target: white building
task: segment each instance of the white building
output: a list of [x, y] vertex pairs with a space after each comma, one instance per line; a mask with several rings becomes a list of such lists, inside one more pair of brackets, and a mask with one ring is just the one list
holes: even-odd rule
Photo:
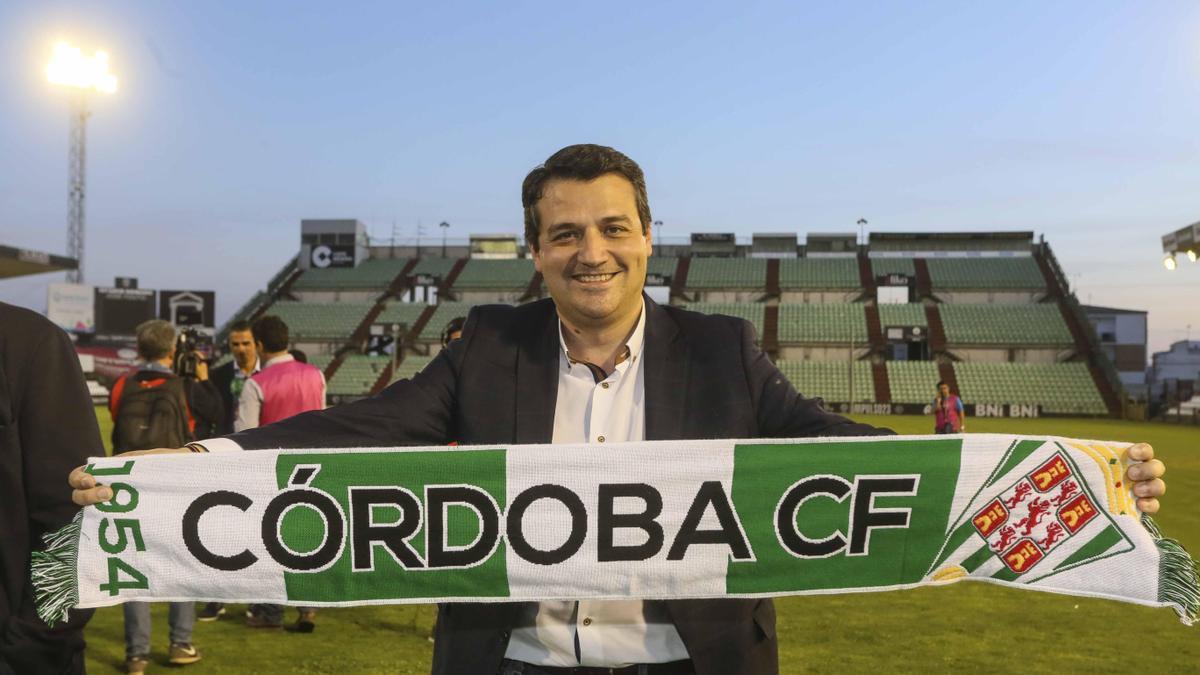
[[1152, 400], [1175, 402], [1190, 399], [1197, 391], [1200, 378], [1200, 341], [1179, 341], [1172, 344], [1167, 351], [1155, 353], [1152, 358], [1152, 365], [1149, 372], [1149, 380], [1150, 396]]
[[1100, 347], [1114, 365], [1129, 396], [1139, 400], [1146, 400], [1148, 396], [1146, 376], [1148, 344], [1147, 312], [1143, 311], [1084, 305], [1084, 309], [1100, 341]]

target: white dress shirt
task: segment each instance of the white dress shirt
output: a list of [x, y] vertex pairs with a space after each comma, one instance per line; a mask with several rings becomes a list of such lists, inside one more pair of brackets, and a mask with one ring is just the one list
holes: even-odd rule
[[[531, 604], [509, 641], [506, 658], [547, 666], [599, 666], [616, 667], [639, 663], [658, 663], [689, 659], [689, 655], [662, 602], [634, 600], [610, 601], [554, 601]], [[596, 374], [588, 364], [570, 360], [560, 324], [559, 376], [552, 443], [570, 444], [587, 443], [598, 444], [645, 440], [645, 394], [642, 352], [644, 344], [645, 307], [635, 329], [627, 341], [628, 355], [607, 377], [598, 368]]]

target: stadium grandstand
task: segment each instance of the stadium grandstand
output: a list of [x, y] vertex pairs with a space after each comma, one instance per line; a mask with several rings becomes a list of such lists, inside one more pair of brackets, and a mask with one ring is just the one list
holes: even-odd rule
[[[938, 380], [949, 382], [976, 414], [1123, 416], [1126, 394], [1049, 245], [1031, 232], [870, 234], [864, 244], [853, 234], [810, 234], [805, 242], [793, 234], [756, 234], [748, 244], [729, 234], [693, 234], [689, 243], [659, 242], [648, 266], [648, 293], [663, 301], [698, 312], [736, 316], [752, 324], [763, 348], [801, 392], [837, 410], [918, 414], [930, 403]], [[305, 221], [300, 252], [236, 313], [233, 320], [274, 313], [290, 323], [295, 344], [325, 371], [333, 402], [368, 395], [422, 370], [438, 352], [444, 326], [479, 303], [527, 303], [548, 295], [519, 237], [488, 235], [450, 248], [373, 245], [357, 221]], [[324, 234], [321, 223], [337, 225]]]

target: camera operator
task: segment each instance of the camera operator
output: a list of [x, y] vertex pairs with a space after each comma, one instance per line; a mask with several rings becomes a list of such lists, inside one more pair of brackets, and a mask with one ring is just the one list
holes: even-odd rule
[[225, 415], [220, 393], [209, 376], [208, 363], [208, 354], [211, 350], [211, 337], [202, 336], [191, 329], [183, 329], [177, 336], [173, 370], [183, 381], [185, 393], [195, 422], [193, 434], [196, 441], [216, 436], [222, 433], [225, 422]]

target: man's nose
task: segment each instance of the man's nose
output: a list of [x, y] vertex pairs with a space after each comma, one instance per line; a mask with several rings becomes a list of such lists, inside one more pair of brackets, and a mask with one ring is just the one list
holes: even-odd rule
[[583, 233], [578, 254], [578, 259], [581, 264], [592, 266], [603, 265], [607, 260], [607, 242], [598, 230], [588, 228]]

